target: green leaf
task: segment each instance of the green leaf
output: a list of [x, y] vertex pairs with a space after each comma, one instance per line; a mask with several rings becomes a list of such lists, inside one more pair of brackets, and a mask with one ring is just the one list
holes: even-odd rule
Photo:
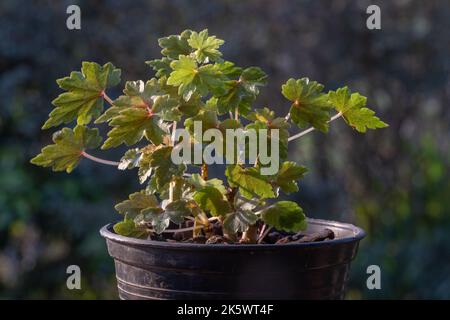
[[229, 61], [223, 61], [221, 62], [216, 64], [218, 68], [221, 73], [229, 78], [235, 78], [239, 77], [242, 73], [243, 69], [239, 67], [236, 67], [235, 64]]
[[[254, 129], [257, 133], [260, 129], [264, 129], [268, 130], [267, 146], [270, 147], [271, 145], [271, 129], [277, 129], [279, 133], [278, 141], [279, 149], [279, 155], [281, 160], [286, 159], [288, 154], [288, 146], [289, 130], [290, 126], [286, 119], [279, 117], [275, 118], [274, 112], [267, 108], [263, 109], [256, 109], [256, 111], [249, 114], [247, 117], [249, 120], [253, 120], [254, 122], [247, 125], [245, 129]], [[269, 153], [272, 150], [269, 148]], [[259, 140], [259, 134], [258, 137]]]
[[216, 128], [218, 128], [220, 122], [219, 121], [216, 112], [207, 110], [201, 110], [196, 116], [188, 118], [185, 120], [184, 125], [187, 131], [198, 141], [202, 140], [198, 137], [194, 136], [195, 133], [194, 128], [194, 124], [197, 120], [202, 122], [202, 134], [209, 129]]
[[307, 221], [302, 209], [297, 203], [289, 201], [280, 201], [256, 213], [261, 215], [262, 220], [267, 224], [279, 230], [283, 230], [289, 232], [297, 232], [306, 229], [307, 225]]
[[193, 51], [189, 45], [188, 40], [190, 38], [192, 31], [190, 30], [186, 30], [180, 34], [182, 35], [173, 35], [159, 39], [158, 42], [161, 48], [164, 49], [160, 52], [164, 55], [172, 59], [178, 59], [179, 55], [188, 55]]
[[77, 166], [82, 156], [82, 152], [86, 149], [90, 149], [97, 148], [101, 143], [102, 138], [99, 135], [98, 129], [90, 129], [84, 126], [79, 125], [74, 128], [76, 129], [65, 128], [53, 134], [53, 140], [54, 144], [46, 146], [42, 149], [40, 154], [35, 157], [30, 162], [34, 164], [45, 167], [52, 167], [53, 171], [65, 171], [69, 173]]
[[184, 221], [185, 217], [192, 216], [197, 216], [200, 211], [197, 204], [193, 200], [185, 199], [178, 199], [180, 200], [173, 201], [167, 204], [165, 208], [165, 213], [174, 224], [180, 224]]
[[231, 205], [226, 201], [224, 196], [220, 190], [211, 186], [202, 188], [194, 193], [193, 198], [204, 211], [210, 211], [212, 216], [222, 216], [231, 211]]
[[158, 115], [162, 120], [169, 121], [181, 121], [182, 112], [178, 109], [179, 105], [179, 101], [173, 98], [168, 95], [161, 95], [163, 96], [158, 96], [154, 98], [154, 104], [152, 109], [153, 113]]
[[130, 195], [128, 200], [123, 201], [116, 205], [115, 208], [120, 214], [126, 215], [127, 218], [133, 219], [142, 212], [141, 211], [150, 207], [159, 207], [159, 204], [155, 196], [151, 194], [149, 194], [144, 190], [134, 193]]
[[301, 128], [303, 128], [309, 125], [323, 132], [328, 132], [329, 110], [331, 107], [328, 101], [328, 96], [322, 92], [323, 86], [315, 81], [311, 81], [307, 78], [304, 78], [297, 80], [290, 78], [282, 87], [282, 94], [289, 100], [293, 102], [290, 111], [292, 121]]
[[196, 61], [192, 58], [188, 56], [180, 56], [178, 60], [172, 61], [171, 66], [173, 70], [168, 79], [166, 84], [178, 87], [178, 94], [182, 95], [185, 100], [189, 100], [194, 93], [197, 93], [202, 96], [206, 96], [210, 92], [221, 94], [224, 90], [223, 85], [224, 79], [217, 66], [209, 64], [205, 65], [199, 67]]
[[187, 167], [183, 164], [179, 165], [174, 164], [171, 159], [172, 146], [167, 146], [161, 145], [157, 147], [149, 150], [149, 152], [144, 152], [139, 164], [139, 170], [140, 182], [143, 183], [149, 176], [153, 174], [154, 182], [154, 187], [158, 190], [162, 189], [172, 180], [173, 176], [182, 176]]
[[170, 222], [170, 218], [163, 209], [159, 208], [148, 208], [143, 210], [141, 215], [139, 218], [143, 222], [147, 223], [151, 223], [152, 226], [154, 231], [158, 234], [160, 234], [169, 226]]
[[157, 80], [153, 78], [145, 83], [141, 80], [137, 81], [127, 81], [124, 90], [125, 95], [122, 95], [115, 100], [112, 107], [108, 108], [103, 115], [102, 115], [94, 122], [97, 123], [109, 122], [116, 116], [120, 115], [120, 112], [128, 108], [145, 109], [150, 113], [154, 113], [152, 109], [155, 96], [162, 94], [161, 88]]
[[367, 98], [357, 93], [351, 93], [347, 86], [334, 91], [329, 91], [329, 99], [337, 111], [341, 112], [347, 123], [359, 132], [364, 133], [368, 129], [383, 128], [389, 126], [382, 121], [376, 116], [374, 111], [366, 107]]
[[177, 108], [184, 116], [191, 117], [197, 115], [199, 112], [204, 106], [204, 104], [201, 99], [199, 95], [193, 95], [187, 102], [183, 99], [179, 99], [178, 106], [177, 104]]
[[195, 49], [194, 54], [196, 58], [199, 63], [207, 63], [213, 61], [220, 61], [221, 53], [218, 49], [225, 41], [218, 39], [214, 36], [208, 36], [208, 30], [206, 29], [199, 33], [195, 32], [196, 31], [192, 32], [190, 37], [188, 40], [189, 45], [194, 49]]
[[146, 61], [146, 64], [153, 68], [153, 69], [156, 73], [155, 72], [155, 76], [159, 78], [164, 76], [168, 77], [170, 74], [172, 70], [170, 66], [171, 59], [164, 57], [161, 59], [155, 59], [150, 61]]
[[222, 194], [226, 194], [226, 190], [223, 184], [222, 180], [215, 178], [207, 180], [205, 180], [198, 174], [196, 173], [191, 175], [187, 181], [198, 190], [209, 187], [213, 187], [219, 190]]
[[255, 109], [255, 111], [251, 113], [247, 116], [247, 119], [253, 121], [259, 121], [265, 124], [269, 124], [271, 122], [275, 119], [275, 112], [266, 107], [265, 108], [259, 109]]
[[67, 77], [57, 80], [58, 85], [63, 89], [67, 91], [59, 95], [52, 103], [56, 108], [50, 113], [49, 118], [43, 126], [43, 130], [64, 123], [68, 123], [76, 119], [78, 124], [82, 125], [90, 123], [93, 118], [97, 118], [101, 113], [103, 109], [103, 93], [105, 89], [117, 85], [120, 81], [121, 69], [116, 69], [110, 62], [102, 66], [93, 62], [83, 62], [81, 72], [73, 72]]
[[266, 85], [268, 76], [267, 75], [263, 70], [258, 67], [250, 67], [245, 69], [242, 73], [240, 77], [240, 81], [243, 86], [246, 90], [247, 91], [255, 95], [259, 95], [259, 91], [258, 87]]
[[266, 84], [267, 76], [260, 68], [255, 67], [251, 67], [244, 70], [240, 76], [239, 80], [231, 80], [226, 83], [227, 92], [218, 98], [217, 105], [219, 114], [223, 114], [230, 111], [233, 111], [237, 108], [242, 115], [246, 116], [251, 111], [251, 104], [259, 93], [258, 87]]
[[248, 199], [252, 199], [255, 195], [261, 198], [271, 198], [275, 197], [272, 186], [268, 181], [267, 177], [260, 174], [258, 168], [252, 167], [247, 168], [243, 168], [239, 165], [234, 165], [232, 166], [228, 166], [225, 173], [228, 179], [228, 183], [229, 183], [231, 187], [239, 187], [239, 191], [242, 196]]
[[240, 210], [229, 214], [228, 214], [224, 220], [223, 225], [224, 229], [231, 233], [243, 232], [246, 231], [249, 226], [253, 225], [257, 222], [258, 218], [256, 214], [251, 211], [247, 210]]
[[138, 148], [134, 148], [127, 151], [121, 159], [119, 164], [118, 167], [119, 170], [132, 169], [138, 167], [139, 163], [142, 153]]
[[131, 108], [146, 110], [150, 116], [156, 115], [163, 120], [170, 121], [179, 121], [181, 118], [181, 113], [178, 109], [179, 102], [177, 98], [173, 98], [168, 94], [166, 94], [157, 79], [153, 78], [145, 83], [142, 81], [131, 81], [127, 82], [124, 92], [125, 94], [116, 99], [113, 106], [107, 110], [102, 116], [97, 119], [96, 123], [100, 123], [108, 121], [112, 121], [115, 117], [119, 116], [122, 111]]
[[297, 192], [299, 189], [296, 181], [304, 176], [307, 170], [305, 167], [297, 165], [295, 162], [287, 161], [283, 163], [276, 176], [273, 183], [278, 186], [286, 193]]
[[135, 238], [147, 238], [147, 237], [149, 233], [145, 226], [138, 226], [134, 221], [129, 219], [125, 219], [124, 221], [116, 223], [113, 227], [115, 233], [123, 236]]
[[191, 200], [187, 199], [180, 199], [167, 204], [164, 209], [158, 207], [152, 207], [142, 210], [141, 214], [136, 218], [142, 223], [151, 224], [155, 232], [159, 234], [163, 232], [169, 225], [171, 221], [177, 224], [181, 224], [186, 216], [196, 216], [198, 212], [198, 208], [195, 202]]
[[108, 138], [103, 145], [101, 149], [106, 149], [118, 146], [123, 143], [129, 146], [133, 145], [140, 141], [144, 136], [155, 145], [161, 144], [163, 140], [163, 136], [167, 133], [167, 129], [162, 130], [163, 124], [154, 117], [148, 110], [140, 108], [127, 108], [122, 111], [110, 121], [110, 126], [114, 127], [108, 132]]

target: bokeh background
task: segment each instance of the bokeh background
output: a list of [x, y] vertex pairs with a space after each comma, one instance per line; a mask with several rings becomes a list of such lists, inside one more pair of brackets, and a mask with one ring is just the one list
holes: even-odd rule
[[[310, 172], [301, 185], [301, 191], [292, 197], [300, 202], [310, 217], [326, 218], [356, 223], [367, 230], [368, 234], [352, 267], [348, 293], [349, 299], [372, 298], [424, 298], [437, 299], [450, 298], [450, 153], [449, 142], [450, 2], [442, 0], [352, 1], [348, 0], [258, 1], [123, 1], [113, 0], [83, 1], [48, 1], [2, 0], [0, 7], [0, 298], [97, 299], [116, 298], [113, 262], [107, 255], [105, 243], [98, 233], [100, 226], [119, 218], [113, 209], [114, 204], [139, 188], [135, 174], [120, 172], [85, 161], [70, 175], [32, 166], [28, 161], [51, 139], [51, 130], [44, 132], [39, 130], [51, 108], [50, 101], [60, 93], [54, 80], [79, 69], [84, 59], [103, 63], [110, 61], [122, 69], [124, 80], [150, 79], [152, 72], [143, 62], [159, 56], [158, 38], [187, 29], [205, 29], [225, 40], [224, 57], [243, 66], [260, 66], [270, 75], [270, 82], [258, 99], [257, 106], [270, 106], [282, 114], [286, 113], [289, 104], [280, 95], [280, 86], [287, 78], [307, 76], [324, 84], [330, 89], [346, 84], [368, 97], [369, 104], [391, 127], [362, 135], [336, 121], [327, 136], [316, 132], [291, 144], [290, 158], [310, 167]], [[66, 28], [66, 7], [78, 3], [82, 12], [82, 30], [72, 32]], [[78, 264], [82, 271], [82, 290], [69, 291], [66, 287], [66, 266]], [[380, 265], [382, 272], [382, 289], [370, 291], [366, 287], [366, 267], [372, 264]], [[371, 4], [380, 5], [382, 12], [382, 30], [366, 29], [366, 7]], [[119, 159], [123, 150], [95, 153], [106, 159]], [[117, 89], [109, 93], [115, 98], [121, 92]]]

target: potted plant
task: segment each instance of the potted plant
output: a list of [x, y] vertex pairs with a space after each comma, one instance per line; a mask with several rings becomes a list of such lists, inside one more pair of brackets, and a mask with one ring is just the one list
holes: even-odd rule
[[[52, 101], [55, 107], [42, 129], [76, 121], [74, 128], [64, 128], [53, 135], [53, 144], [45, 147], [31, 162], [54, 170], [71, 172], [83, 158], [127, 170], [136, 168], [143, 188], [115, 206], [124, 220], [101, 228], [101, 235], [106, 238], [109, 253], [114, 258], [120, 299], [277, 298], [337, 299], [343, 297], [350, 262], [355, 257], [359, 241], [364, 237], [364, 231], [350, 224], [306, 218], [301, 207], [296, 202], [276, 200], [280, 192], [289, 193], [298, 191], [297, 181], [305, 174], [306, 168], [288, 160], [288, 143], [314, 130], [327, 132], [330, 122], [341, 118], [358, 132], [388, 126], [366, 107], [366, 98], [345, 87], [325, 93], [323, 85], [305, 78], [288, 80], [282, 87], [282, 95], [292, 104], [286, 117], [277, 117], [269, 108], [253, 109], [252, 105], [268, 76], [258, 67], [241, 68], [223, 59], [219, 48], [224, 41], [208, 35], [207, 29], [200, 32], [188, 30], [159, 40], [163, 57], [146, 63], [155, 70], [155, 77], [147, 81], [127, 81], [122, 95], [113, 101], [106, 93], [108, 89], [119, 84], [121, 72], [110, 63], [101, 66], [93, 62], [83, 62], [81, 70], [56, 81], [65, 92]], [[119, 162], [99, 159], [86, 151], [97, 148], [107, 149], [123, 145], [130, 147]], [[226, 182], [208, 175], [208, 166], [214, 163], [225, 163]], [[104, 142], [94, 124], [106, 123], [111, 127]], [[305, 129], [290, 137], [290, 125]], [[105, 111], [104, 100], [110, 105]], [[337, 114], [329, 116], [333, 108]]]

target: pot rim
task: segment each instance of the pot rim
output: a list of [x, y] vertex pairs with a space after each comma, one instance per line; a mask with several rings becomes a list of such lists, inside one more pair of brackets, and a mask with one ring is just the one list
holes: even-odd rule
[[161, 241], [140, 239], [128, 237], [116, 234], [113, 230], [114, 223], [110, 223], [104, 226], [100, 230], [101, 236], [108, 240], [126, 245], [159, 248], [186, 250], [194, 249], [203, 250], [263, 250], [280, 248], [311, 247], [332, 246], [359, 241], [365, 237], [366, 233], [363, 229], [352, 224], [329, 220], [317, 219], [308, 218], [308, 223], [347, 230], [353, 233], [353, 236], [349, 236], [325, 241], [299, 243], [273, 244], [205, 244], [174, 242], [165, 242]]

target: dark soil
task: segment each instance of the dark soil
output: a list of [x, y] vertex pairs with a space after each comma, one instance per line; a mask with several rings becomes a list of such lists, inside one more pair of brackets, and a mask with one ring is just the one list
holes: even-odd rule
[[[238, 244], [238, 242], [232, 240], [223, 235], [222, 227], [221, 223], [217, 221], [217, 222], [211, 224], [211, 227], [206, 234], [203, 230], [202, 233], [192, 238], [192, 231], [177, 232], [173, 233], [160, 235], [153, 234], [148, 238], [152, 240], [170, 242], [197, 243], [198, 244]], [[298, 233], [288, 233], [275, 230], [269, 233], [262, 239], [261, 244], [276, 244], [301, 243], [325, 241], [335, 239], [335, 234], [331, 229], [325, 228], [317, 232], [311, 233], [300, 232]], [[193, 221], [187, 221], [180, 226], [174, 225], [169, 226], [170, 229], [193, 227]]]

